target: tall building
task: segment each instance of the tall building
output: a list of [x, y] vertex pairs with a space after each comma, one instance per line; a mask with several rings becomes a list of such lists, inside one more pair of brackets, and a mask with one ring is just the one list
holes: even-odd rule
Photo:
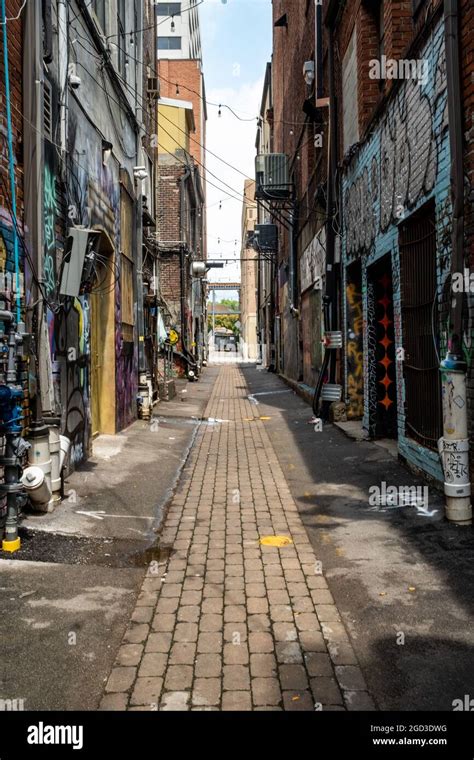
[[160, 252], [160, 289], [168, 307], [167, 321], [174, 324], [179, 335], [179, 353], [175, 351], [175, 369], [179, 374], [200, 367], [206, 355], [206, 295], [203, 291], [202, 276], [191, 274], [190, 265], [193, 261], [207, 259], [205, 192], [205, 166], [206, 122], [207, 118], [198, 8], [198, 0], [186, 0], [186, 2], [156, 2], [155, 7], [157, 23], [157, 71], [160, 82], [160, 97], [158, 113], [158, 133], [159, 171], [157, 179], [157, 193], [158, 221], [157, 236]]
[[[95, 435], [118, 433], [138, 417], [137, 395], [153, 373], [151, 362], [153, 330], [146, 330], [147, 314], [154, 315], [144, 304], [144, 284], [152, 281], [154, 253], [148, 242], [148, 230], [154, 226], [153, 176], [155, 169], [155, 151], [138, 139], [141, 130], [155, 134], [156, 109], [145, 62], [154, 60], [156, 34], [148, 31], [156, 23], [152, 0], [143, 3], [140, 15], [135, 14], [133, 5], [122, 0], [96, 0], [87, 4], [79, 2], [43, 4], [27, 3], [24, 10], [23, 82], [42, 82], [36, 93], [25, 89], [24, 176], [29, 178], [25, 196], [25, 243], [31, 247], [32, 272], [27, 275], [36, 287], [27, 290], [27, 307], [37, 304], [38, 377], [29, 398], [38, 418], [60, 418], [60, 431], [70, 440], [70, 468], [88, 458]], [[74, 272], [68, 265], [83, 256], [86, 245], [93, 253], [93, 265]], [[8, 16], [16, 15], [18, 3], [13, 3]], [[16, 50], [12, 26], [7, 29]], [[65, 28], [74, 42], [68, 46]], [[38, 214], [38, 197], [42, 204], [42, 214]], [[103, 38], [113, 40], [107, 49]], [[91, 58], [102, 66], [91, 66]]]
[[[301, 0], [274, 0], [271, 81], [265, 81], [257, 145], [256, 198], [266, 203], [280, 228], [273, 297], [276, 370], [307, 398], [324, 418], [345, 416], [371, 439], [394, 439], [400, 458], [435, 481], [444, 482], [450, 519], [468, 523], [472, 513], [467, 492], [473, 469], [473, 420], [472, 287], [469, 276], [472, 269], [473, 243], [472, 189], [473, 161], [472, 136], [472, 27], [472, 2], [460, 2], [450, 14], [441, 0], [364, 1], [330, 0], [324, 7]], [[452, 397], [455, 380], [460, 387], [454, 403], [459, 411], [454, 434]], [[266, 312], [259, 306], [259, 331], [267, 330]], [[460, 485], [458, 505], [453, 504], [451, 484]], [[286, 186], [291, 191], [285, 205], [280, 201]]]
[[159, 273], [161, 302], [167, 327], [176, 331], [179, 338], [174, 354], [174, 371], [180, 375], [190, 371], [195, 372], [204, 359], [205, 337], [205, 295], [201, 276], [193, 276], [192, 265], [203, 260], [203, 240], [204, 196], [199, 165], [195, 163], [190, 151], [191, 136], [195, 129], [193, 106], [190, 101], [162, 97], [158, 102], [157, 224], [156, 235], [159, 254]]
[[157, 26], [157, 58], [184, 59], [190, 59], [201, 60], [202, 56], [200, 30], [198, 0], [187, 0], [186, 3], [178, 2], [156, 2]]
[[[261, 361], [263, 366], [269, 369], [276, 369], [277, 352], [275, 346], [276, 335], [279, 335], [280, 318], [276, 301], [276, 272], [275, 261], [277, 250], [273, 256], [258, 258], [257, 327]], [[272, 76], [272, 64], [267, 62], [260, 111], [260, 117], [255, 146], [257, 155], [267, 155], [273, 153], [273, 134], [274, 130], [273, 115]], [[272, 222], [271, 214], [263, 204], [258, 204], [257, 215], [257, 224], [267, 224]]]

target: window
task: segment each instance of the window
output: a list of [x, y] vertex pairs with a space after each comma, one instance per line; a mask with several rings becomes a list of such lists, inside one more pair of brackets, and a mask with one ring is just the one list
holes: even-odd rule
[[95, 15], [101, 27], [102, 31], [106, 31], [106, 21], [105, 0], [92, 0], [92, 8]]
[[181, 50], [181, 37], [158, 37], [158, 50]]
[[123, 186], [121, 192], [121, 270], [120, 274], [121, 304], [122, 337], [124, 341], [130, 342], [133, 341], [134, 309], [134, 275], [133, 252], [133, 228], [134, 224], [133, 219], [134, 211], [132, 199]]
[[357, 69], [357, 46], [356, 29], [354, 28], [342, 65], [343, 97], [343, 124], [344, 152], [346, 153], [351, 146], [359, 141], [359, 116], [357, 90], [358, 86]]
[[162, 17], [179, 16], [181, 15], [181, 2], [159, 2], [157, 5], [157, 15]]
[[125, 80], [126, 76], [126, 66], [127, 62], [126, 47], [126, 35], [125, 28], [126, 24], [125, 19], [126, 19], [125, 8], [125, 0], [118, 0], [117, 10], [118, 10], [117, 18], [118, 36], [118, 68], [120, 73]]

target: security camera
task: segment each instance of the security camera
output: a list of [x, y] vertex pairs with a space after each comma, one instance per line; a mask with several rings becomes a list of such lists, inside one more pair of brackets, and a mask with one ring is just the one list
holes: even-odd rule
[[80, 86], [82, 82], [81, 83], [81, 78], [76, 74], [70, 74], [69, 77], [69, 85], [74, 89], [78, 89]]

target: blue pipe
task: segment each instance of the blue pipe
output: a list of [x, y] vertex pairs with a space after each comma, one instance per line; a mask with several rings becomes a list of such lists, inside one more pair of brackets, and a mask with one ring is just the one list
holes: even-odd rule
[[16, 280], [16, 320], [18, 325], [21, 321], [21, 315], [20, 310], [21, 306], [20, 285], [19, 244], [17, 225], [16, 192], [15, 185], [15, 178], [13, 154], [13, 144], [10, 93], [9, 70], [7, 28], [5, 0], [1, 0], [1, 11], [3, 31], [4, 64], [5, 78], [5, 93], [7, 117], [7, 132], [9, 159], [9, 168], [12, 202], [14, 249], [14, 261]]

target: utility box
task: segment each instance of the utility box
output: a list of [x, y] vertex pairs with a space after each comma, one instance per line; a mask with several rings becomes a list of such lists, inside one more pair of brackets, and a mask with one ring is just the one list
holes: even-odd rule
[[82, 284], [91, 277], [95, 257], [101, 234], [99, 231], [85, 228], [74, 228], [69, 228], [68, 233], [63, 261], [60, 288], [60, 294], [73, 297], [77, 297], [80, 295]]

